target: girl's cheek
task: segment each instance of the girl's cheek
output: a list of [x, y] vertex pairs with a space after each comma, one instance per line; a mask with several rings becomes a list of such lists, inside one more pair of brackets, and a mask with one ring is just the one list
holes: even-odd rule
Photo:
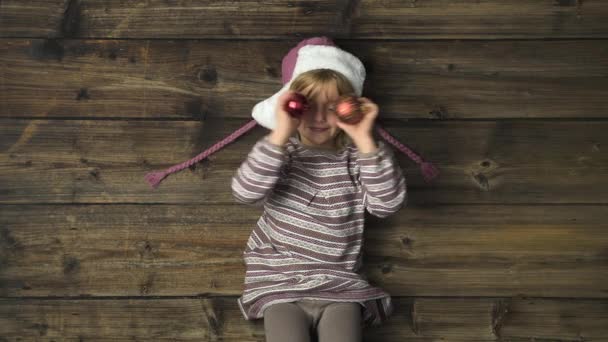
[[304, 128], [306, 124], [305, 125], [305, 121], [306, 120], [302, 119], [299, 124], [297, 128], [299, 130], [305, 129]]
[[327, 115], [327, 120], [330, 124], [335, 126], [337, 121], [338, 120], [336, 115], [332, 113], [331, 113]]

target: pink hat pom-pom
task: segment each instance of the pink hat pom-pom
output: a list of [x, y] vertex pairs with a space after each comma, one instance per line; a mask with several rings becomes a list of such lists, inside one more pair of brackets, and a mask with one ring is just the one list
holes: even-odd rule
[[144, 177], [145, 179], [153, 188], [157, 188], [163, 178], [165, 178], [167, 174], [165, 171], [152, 171], [154, 172], [147, 173]]
[[439, 175], [439, 171], [432, 163], [428, 162], [422, 162], [420, 167], [424, 178], [427, 183], [431, 181]]

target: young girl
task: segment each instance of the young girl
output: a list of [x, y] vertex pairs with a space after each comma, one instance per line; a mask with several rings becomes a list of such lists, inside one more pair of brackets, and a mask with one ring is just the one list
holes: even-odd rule
[[[389, 293], [369, 284], [364, 275], [357, 273], [361, 268], [365, 211], [379, 217], [385, 217], [398, 211], [406, 202], [406, 182], [392, 151], [384, 142], [375, 140], [371, 134], [379, 106], [363, 96], [365, 116], [358, 124], [346, 124], [338, 120], [334, 110], [334, 102], [340, 95], [353, 94], [360, 96], [365, 75], [363, 65], [356, 57], [334, 46], [330, 40], [323, 37], [305, 40], [289, 53], [298, 60], [294, 64], [287, 56], [283, 61], [283, 81], [289, 80], [281, 91], [254, 108], [254, 116], [258, 122], [264, 122], [272, 131], [256, 143], [232, 179], [233, 196], [241, 203], [263, 206], [264, 210], [249, 238], [244, 254], [246, 269], [244, 294], [237, 300], [245, 319], [263, 318], [267, 341], [309, 341], [315, 332], [320, 342], [361, 341], [361, 328], [366, 325], [376, 325], [386, 320], [393, 310]], [[311, 106], [300, 118], [293, 117], [282, 108], [292, 92], [298, 92], [306, 96]]]

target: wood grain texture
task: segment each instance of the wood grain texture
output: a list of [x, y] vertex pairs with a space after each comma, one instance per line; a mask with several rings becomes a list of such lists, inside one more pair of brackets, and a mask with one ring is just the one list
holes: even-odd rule
[[[259, 320], [246, 321], [238, 309], [235, 297], [216, 297], [212, 298], [90, 299], [0, 299], [0, 320], [4, 338], [9, 340], [30, 339], [42, 340], [63, 339], [86, 341], [92, 340], [199, 341], [264, 341], [263, 321]], [[364, 329], [364, 342], [381, 341], [389, 342], [406, 341], [427, 342], [443, 340], [462, 342], [511, 341], [516, 342], [533, 341], [602, 341], [608, 332], [605, 325], [592, 323], [608, 320], [608, 303], [604, 300], [582, 300], [572, 301], [567, 299], [503, 298], [395, 298], [395, 312], [383, 326]]]
[[[260, 208], [238, 205], [0, 205], [0, 244], [2, 248], [0, 280], [2, 296], [148, 296], [241, 295], [245, 271], [242, 255], [248, 237], [261, 213]], [[402, 209], [393, 217], [380, 219], [370, 216], [366, 225], [363, 272], [374, 283], [396, 296], [515, 296], [608, 298], [608, 218], [603, 206], [469, 206], [410, 207]]]
[[[248, 121], [236, 120], [214, 121], [209, 125], [188, 121], [70, 120], [6, 120], [0, 126], [0, 166], [5, 171], [0, 174], [0, 203], [203, 203], [207, 204], [234, 203], [230, 185], [232, 177], [255, 143], [270, 131], [259, 126], [193, 167], [168, 176], [155, 191], [143, 178], [148, 171], [163, 169], [192, 158]], [[606, 177], [607, 156], [602, 149], [608, 144], [607, 123], [603, 121], [459, 121], [409, 122], [386, 120], [384, 126], [391, 134], [434, 163], [443, 173], [431, 184], [424, 183], [418, 165], [400, 152], [395, 151], [400, 166], [405, 172], [410, 194], [409, 204], [426, 205], [442, 203], [460, 204], [554, 203], [607, 204], [606, 189], [608, 185]]]
[[408, 206], [386, 220], [367, 215], [363, 274], [393, 295], [396, 312], [384, 326], [366, 329], [364, 341], [537, 342], [608, 341], [608, 247], [606, 127], [608, 114], [608, 2], [599, 0], [411, 0], [329, 1], [83, 0], [0, 0], [0, 341], [265, 341], [262, 321], [245, 321], [236, 302], [245, 280], [242, 252], [262, 209], [236, 203], [230, 191], [230, 179], [255, 142], [269, 132], [259, 126], [209, 158], [166, 179], [155, 191], [142, 179], [145, 174], [189, 159], [251, 120], [251, 107], [281, 89], [281, 58], [303, 38], [326, 34], [362, 60], [368, 72], [363, 94], [380, 105], [379, 123], [398, 139], [439, 167], [442, 176], [429, 185], [423, 181], [417, 164], [395, 151], [408, 183]]
[[[0, 117], [77, 118], [132, 118], [145, 119], [162, 118], [203, 120], [227, 118], [251, 118], [251, 110], [256, 103], [272, 95], [281, 88], [281, 59], [293, 47], [291, 42], [225, 40], [181, 41], [157, 40], [33, 40], [3, 39], [0, 44], [7, 52], [0, 54], [3, 71], [0, 75]], [[381, 118], [448, 119], [547, 118], [606, 118], [608, 80], [608, 43], [592, 40], [538, 41], [405, 41], [401, 42], [336, 40], [341, 47], [356, 54], [364, 63], [368, 74], [363, 93], [379, 105]]]
[[99, 0], [30, 1], [4, 0], [2, 4], [0, 33], [2, 37], [47, 37], [171, 38], [200, 38], [253, 39], [288, 38], [327, 34], [342, 38], [347, 37], [393, 39], [435, 39], [558, 38], [585, 37], [608, 38], [608, 3], [600, 0], [548, 0], [536, 1], [520, 0], [507, 2], [499, 0], [461, 1], [430, 0], [420, 1], [377, 0], [371, 1], [274, 1], [270, 2], [250, 1], [177, 1], [146, 0], [111, 2]]

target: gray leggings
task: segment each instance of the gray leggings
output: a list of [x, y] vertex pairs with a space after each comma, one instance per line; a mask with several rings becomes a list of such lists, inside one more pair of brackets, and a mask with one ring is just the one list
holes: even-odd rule
[[316, 332], [318, 336], [318, 342], [360, 342], [362, 338], [361, 320], [362, 316], [362, 304], [351, 302], [338, 302], [314, 300], [300, 300], [295, 302], [273, 304], [264, 310], [264, 326], [267, 342], [310, 342], [312, 335]]

